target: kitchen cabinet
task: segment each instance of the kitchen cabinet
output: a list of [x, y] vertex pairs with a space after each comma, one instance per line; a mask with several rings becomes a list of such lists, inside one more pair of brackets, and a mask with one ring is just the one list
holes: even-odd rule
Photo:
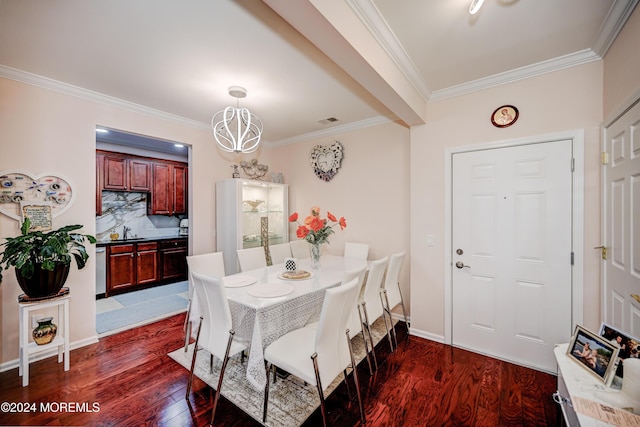
[[268, 243], [272, 245], [289, 241], [288, 233], [289, 229], [288, 218], [288, 185], [284, 184], [242, 179], [227, 179], [216, 183], [216, 217], [217, 249], [224, 253], [226, 274], [230, 274], [238, 272], [237, 256], [236, 251], [240, 249], [260, 246], [263, 244], [261, 236], [261, 226], [262, 218], [267, 218], [268, 224]]
[[171, 239], [171, 240], [160, 241], [161, 272], [160, 275], [160, 280], [164, 281], [169, 280], [186, 280], [187, 276], [187, 264], [186, 260], [187, 252], [187, 239]]
[[149, 214], [156, 215], [178, 215], [187, 213], [187, 202], [186, 198], [187, 190], [187, 165], [179, 162], [154, 162], [152, 166], [152, 171], [153, 181], [151, 195], [151, 201], [149, 205]]
[[128, 291], [138, 286], [154, 283], [158, 281], [159, 263], [158, 242], [143, 242], [139, 243], [131, 243], [115, 244], [107, 246], [107, 283], [106, 296], [108, 297], [114, 294]]
[[115, 153], [103, 154], [103, 179], [102, 188], [107, 190], [120, 191], [128, 191], [147, 192], [151, 190], [151, 162], [141, 158], [132, 157]]

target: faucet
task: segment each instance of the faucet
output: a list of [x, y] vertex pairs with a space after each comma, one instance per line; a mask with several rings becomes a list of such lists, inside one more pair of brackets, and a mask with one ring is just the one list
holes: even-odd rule
[[132, 229], [126, 226], [123, 226], [123, 239], [126, 240], [127, 240], [128, 236], [128, 232]]

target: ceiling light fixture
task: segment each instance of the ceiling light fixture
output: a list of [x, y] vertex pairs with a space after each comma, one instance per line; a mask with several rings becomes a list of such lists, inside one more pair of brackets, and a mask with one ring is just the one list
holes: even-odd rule
[[263, 129], [262, 121], [247, 109], [239, 107], [239, 98], [245, 98], [247, 93], [246, 89], [238, 86], [231, 86], [228, 94], [237, 99], [235, 108], [230, 106], [215, 114], [212, 119], [212, 125], [214, 136], [220, 148], [226, 152], [249, 153], [254, 152], [258, 147]]
[[471, 4], [469, 8], [469, 13], [472, 15], [476, 14], [484, 3], [484, 0], [472, 0]]

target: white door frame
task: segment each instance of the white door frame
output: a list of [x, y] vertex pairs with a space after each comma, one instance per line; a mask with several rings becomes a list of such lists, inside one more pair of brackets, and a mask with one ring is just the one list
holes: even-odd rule
[[518, 139], [454, 147], [445, 150], [445, 227], [444, 300], [445, 325], [444, 336], [444, 343], [452, 345], [453, 302], [452, 297], [452, 184], [453, 157], [454, 154], [474, 151], [519, 146], [528, 144], [549, 142], [561, 140], [572, 140], [574, 164], [574, 168], [572, 188], [573, 197], [572, 206], [572, 248], [574, 255], [574, 264], [572, 270], [572, 305], [571, 310], [572, 327], [583, 322], [583, 312], [584, 238], [584, 129]]

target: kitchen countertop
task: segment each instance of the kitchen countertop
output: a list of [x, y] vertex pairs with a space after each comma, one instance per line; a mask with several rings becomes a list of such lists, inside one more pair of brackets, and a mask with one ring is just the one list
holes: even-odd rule
[[166, 240], [187, 240], [187, 236], [176, 235], [172, 236], [169, 236], [141, 238], [132, 238], [125, 240], [121, 239], [117, 240], [105, 241], [98, 241], [96, 244], [97, 247], [101, 247], [113, 245], [117, 244], [138, 243], [143, 242], [150, 242]]

